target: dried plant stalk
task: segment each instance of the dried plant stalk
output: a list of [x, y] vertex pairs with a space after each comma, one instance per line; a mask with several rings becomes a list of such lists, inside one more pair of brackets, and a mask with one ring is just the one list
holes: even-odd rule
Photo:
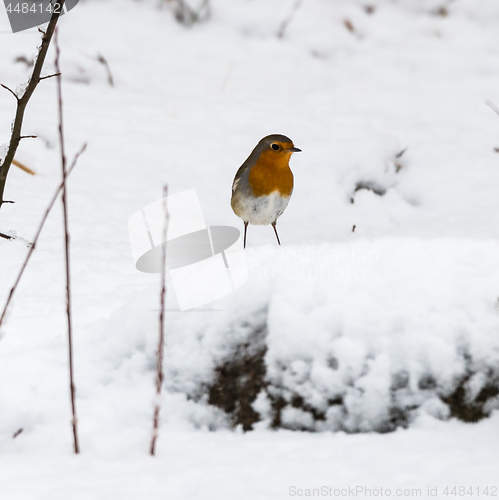
[[153, 426], [153, 431], [150, 448], [150, 454], [154, 457], [156, 450], [156, 446], [159, 430], [159, 421], [161, 406], [161, 393], [164, 377], [163, 361], [164, 355], [165, 319], [166, 278], [166, 240], [169, 216], [166, 204], [168, 189], [165, 184], [163, 191], [163, 203], [164, 219], [162, 239], [161, 285], [160, 288], [160, 304], [159, 327], [159, 332], [156, 367], [156, 398], [154, 407]]
[[[73, 344], [71, 294], [70, 251], [70, 241], [68, 220], [67, 185], [64, 181], [62, 191], [63, 221], [64, 230], [65, 252], [66, 304], [66, 310], [68, 331], [70, 394], [72, 414], [73, 441], [75, 454], [79, 453], [79, 446], [77, 426], [76, 404], [75, 397], [74, 373], [73, 350]], [[58, 31], [56, 28], [55, 37], [55, 46], [56, 50], [55, 65], [56, 72], [58, 73], [57, 80], [58, 111], [59, 125], [59, 135], [61, 159], [62, 179], [66, 180], [67, 174], [64, 135], [63, 114], [62, 85], [62, 79], [60, 69], [60, 49], [58, 41]]]

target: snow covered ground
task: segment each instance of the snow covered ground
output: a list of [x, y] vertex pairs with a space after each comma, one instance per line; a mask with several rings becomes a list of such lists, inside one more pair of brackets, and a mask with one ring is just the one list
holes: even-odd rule
[[[447, 6], [448, 16], [434, 15], [437, 0], [304, 0], [281, 40], [275, 35], [294, 5], [288, 0], [213, 0], [210, 20], [187, 29], [175, 21], [170, 8], [158, 9], [159, 1], [84, 0], [60, 22], [67, 148], [71, 155], [86, 141], [90, 144], [69, 181], [74, 307], [77, 398], [82, 455], [71, 455], [62, 251], [62, 216], [58, 205], [49, 219], [1, 333], [0, 348], [0, 499], [270, 499], [312, 495], [355, 496], [411, 496], [449, 498], [457, 485], [456, 496], [498, 496], [499, 417], [497, 396], [490, 396], [485, 409], [490, 416], [473, 425], [453, 418], [450, 398], [462, 384], [464, 401], [474, 401], [484, 388], [497, 387], [499, 375], [499, 153], [499, 118], [485, 103], [486, 98], [499, 105], [499, 4], [494, 0], [457, 0]], [[171, 194], [196, 187], [208, 224], [242, 226], [230, 208], [230, 188], [235, 172], [261, 137], [271, 133], [287, 134], [303, 152], [292, 157], [296, 191], [278, 226], [283, 247], [277, 247], [270, 227], [249, 227], [249, 280], [238, 292], [205, 307], [209, 310], [179, 313], [170, 282], [168, 292], [166, 374], [158, 457], [147, 456], [151, 428], [159, 277], [135, 271], [128, 236], [128, 218], [139, 209], [160, 197], [165, 182]], [[34, 178], [12, 168], [5, 196], [17, 202], [0, 210], [0, 231], [17, 233], [15, 241], [0, 240], [0, 298], [3, 304], [44, 209], [60, 178], [54, 80], [41, 83], [27, 109], [24, 132], [40, 139], [23, 141], [17, 157], [39, 172]], [[261, 418], [252, 432], [230, 431], [229, 417], [206, 401], [217, 371], [255, 331], [266, 333], [266, 387], [253, 405]], [[40, 39], [35, 29], [12, 36], [0, 7], [0, 82], [14, 88], [26, 80], [31, 70], [16, 57], [32, 58]], [[0, 144], [8, 142], [15, 101], [7, 91], [0, 94]], [[268, 429], [276, 415], [269, 397], [284, 400], [278, 431]], [[99, 54], [107, 59], [116, 85], [110, 87]], [[356, 487], [379, 489], [371, 494]]]

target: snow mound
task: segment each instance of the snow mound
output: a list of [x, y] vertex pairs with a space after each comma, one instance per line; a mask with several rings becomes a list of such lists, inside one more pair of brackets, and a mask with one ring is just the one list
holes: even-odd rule
[[214, 304], [212, 311], [180, 314], [170, 317], [166, 359], [168, 391], [185, 393], [189, 400], [220, 407], [228, 416], [227, 425], [242, 425], [245, 430], [255, 425], [303, 430], [386, 431], [409, 425], [418, 414], [425, 412], [442, 419], [456, 417], [465, 421], [478, 421], [499, 406], [499, 314], [496, 308], [499, 285], [499, 243], [495, 241], [387, 239], [363, 240], [314, 246], [261, 247], [250, 250], [250, 281], [232, 296]]

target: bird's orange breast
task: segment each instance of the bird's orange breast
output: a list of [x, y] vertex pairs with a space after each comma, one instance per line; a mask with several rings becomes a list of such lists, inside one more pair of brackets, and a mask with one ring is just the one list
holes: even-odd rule
[[272, 151], [267, 152], [263, 152], [255, 164], [250, 170], [248, 182], [253, 192], [254, 196], [265, 196], [277, 191], [284, 197], [289, 197], [293, 189], [293, 175], [289, 166], [290, 154], [277, 154]]

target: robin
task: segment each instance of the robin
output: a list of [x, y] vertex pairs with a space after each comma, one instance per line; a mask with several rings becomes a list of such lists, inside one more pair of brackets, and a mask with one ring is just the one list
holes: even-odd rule
[[279, 245], [280, 242], [276, 227], [277, 220], [287, 207], [293, 188], [293, 175], [289, 166], [289, 161], [292, 153], [300, 151], [289, 138], [283, 135], [275, 134], [263, 137], [236, 173], [232, 187], [231, 205], [234, 213], [244, 221], [244, 249], [246, 245], [247, 227], [249, 223], [256, 225], [272, 225]]

